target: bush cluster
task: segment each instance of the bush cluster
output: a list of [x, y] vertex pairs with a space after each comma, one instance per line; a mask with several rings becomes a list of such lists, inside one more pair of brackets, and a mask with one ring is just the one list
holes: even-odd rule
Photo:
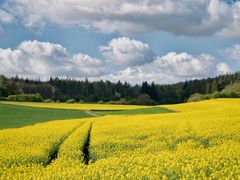
[[240, 83], [238, 82], [233, 84], [232, 84], [225, 87], [221, 92], [217, 91], [211, 94], [204, 94], [196, 93], [190, 96], [190, 99], [189, 97], [188, 102], [194, 102], [204, 100], [214, 99], [221, 98], [240, 98]]
[[38, 94], [21, 94], [13, 95], [9, 95], [7, 98], [8, 101], [13, 101], [28, 102], [43, 102], [43, 98], [40, 94], [36, 93]]

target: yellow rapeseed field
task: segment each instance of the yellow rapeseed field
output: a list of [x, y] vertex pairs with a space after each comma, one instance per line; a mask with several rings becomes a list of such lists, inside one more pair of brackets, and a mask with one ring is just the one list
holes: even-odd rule
[[124, 105], [106, 104], [76, 104], [58, 103], [46, 103], [28, 102], [17, 102], [5, 101], [1, 101], [0, 103], [14, 105], [26, 106], [35, 107], [46, 108], [63, 109], [67, 109], [86, 110], [128, 110], [135, 109], [148, 108], [152, 106], [146, 106], [128, 105]]
[[49, 161], [49, 157], [55, 148], [58, 144], [62, 143], [67, 136], [79, 126], [80, 126], [82, 122], [77, 120], [70, 120], [66, 123], [65, 121], [54, 121], [35, 125], [17, 129], [9, 129], [0, 131], [0, 168], [9, 167], [13, 164], [19, 165], [23, 164], [34, 163], [45, 164]]
[[[1, 155], [0, 178], [3, 179], [67, 179], [71, 178], [76, 179], [175, 179], [240, 179], [240, 100], [236, 99], [220, 99], [186, 104], [163, 106], [176, 111], [176, 113], [147, 115], [131, 115], [105, 116], [97, 118], [72, 121], [56, 121], [17, 129], [0, 131]], [[53, 148], [54, 144], [60, 147], [55, 160], [49, 161], [49, 155]], [[90, 135], [90, 146], [87, 145], [89, 133]], [[85, 148], [87, 148], [89, 154], [86, 154]], [[33, 144], [32, 148], [29, 144]]]

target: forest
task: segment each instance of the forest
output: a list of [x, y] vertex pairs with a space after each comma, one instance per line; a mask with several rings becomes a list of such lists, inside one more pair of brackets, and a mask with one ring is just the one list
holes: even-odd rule
[[173, 84], [159, 84], [144, 82], [140, 84], [132, 85], [127, 82], [113, 82], [100, 80], [91, 82], [87, 79], [83, 80], [78, 80], [69, 78], [65, 79], [61, 79], [57, 77], [52, 77], [47, 81], [33, 80], [16, 77], [8, 78], [3, 75], [0, 75], [0, 96], [2, 100], [4, 100], [11, 95], [22, 94], [38, 94], [45, 99], [49, 99], [55, 101], [64, 102], [70, 99], [74, 102], [94, 102], [103, 103], [108, 102], [108, 103], [131, 104], [145, 104], [149, 105], [158, 104], [172, 104], [186, 102], [190, 96], [196, 93], [203, 94], [211, 94], [216, 92], [220, 92], [227, 86], [240, 81], [240, 71], [233, 74], [221, 75], [216, 77], [197, 80], [190, 80]]

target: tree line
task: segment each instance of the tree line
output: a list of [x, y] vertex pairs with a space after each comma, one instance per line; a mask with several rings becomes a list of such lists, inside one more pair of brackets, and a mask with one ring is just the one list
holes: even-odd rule
[[165, 84], [159, 84], [144, 82], [140, 84], [132, 85], [127, 82], [117, 81], [119, 82], [102, 81], [104, 80], [90, 82], [88, 79], [82, 80], [78, 80], [70, 78], [66, 79], [61, 79], [57, 77], [52, 77], [47, 81], [34, 80], [19, 78], [18, 76], [10, 78], [5, 77], [4, 75], [0, 75], [0, 97], [3, 99], [9, 95], [22, 94], [34, 94], [39, 93], [44, 99], [51, 99], [55, 101], [65, 101], [73, 98], [77, 102], [81, 101], [92, 102], [110, 102], [138, 104], [171, 104], [186, 102], [190, 96], [196, 93], [205, 94], [209, 94], [222, 91], [226, 86], [234, 83], [240, 81], [240, 71], [233, 74], [222, 75], [212, 78], [207, 78], [199, 80], [190, 80], [169, 85]]

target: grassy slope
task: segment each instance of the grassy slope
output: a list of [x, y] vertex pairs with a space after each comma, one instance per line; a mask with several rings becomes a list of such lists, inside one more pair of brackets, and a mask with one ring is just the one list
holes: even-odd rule
[[[90, 115], [84, 111], [86, 109], [96, 108], [97, 110], [89, 111], [101, 116], [108, 115], [123, 115], [146, 114], [157, 114], [173, 112], [173, 111], [164, 108], [158, 107], [151, 107], [143, 108], [143, 106], [136, 106], [114, 105], [99, 105], [101, 106], [95, 104], [91, 105], [86, 104], [82, 105], [74, 104], [74, 106], [70, 104], [61, 104], [61, 107], [57, 104], [52, 104], [50, 103], [46, 105], [50, 106], [48, 108], [24, 106], [30, 103], [9, 102], [13, 104], [4, 104], [7, 102], [0, 102], [0, 129], [9, 128], [14, 128], [21, 127], [38, 123], [45, 122], [50, 120], [65, 119], [81, 118], [92, 117], [90, 112]], [[68, 109], [57, 109], [59, 108], [70, 108]], [[127, 108], [140, 108], [138, 109], [129, 109]], [[35, 105], [43, 105], [41, 103]], [[55, 107], [56, 105], [56, 109], [52, 109]], [[80, 109], [74, 109], [78, 107]], [[129, 110], [124, 110], [124, 108], [125, 108]], [[81, 107], [83, 110], [80, 110]]]
[[131, 110], [109, 111], [91, 111], [98, 115], [126, 115], [143, 114], [157, 114], [173, 112], [173, 111], [163, 108], [157, 107], [152, 107], [154, 108], [137, 109]]
[[12, 105], [0, 104], [0, 129], [9, 128], [24, 127], [22, 126], [31, 125], [37, 123], [45, 122], [51, 120], [64, 119], [83, 118], [88, 117], [92, 117], [84, 111], [78, 110], [72, 110], [52, 109], [38, 108], [32, 107], [16, 106]]

